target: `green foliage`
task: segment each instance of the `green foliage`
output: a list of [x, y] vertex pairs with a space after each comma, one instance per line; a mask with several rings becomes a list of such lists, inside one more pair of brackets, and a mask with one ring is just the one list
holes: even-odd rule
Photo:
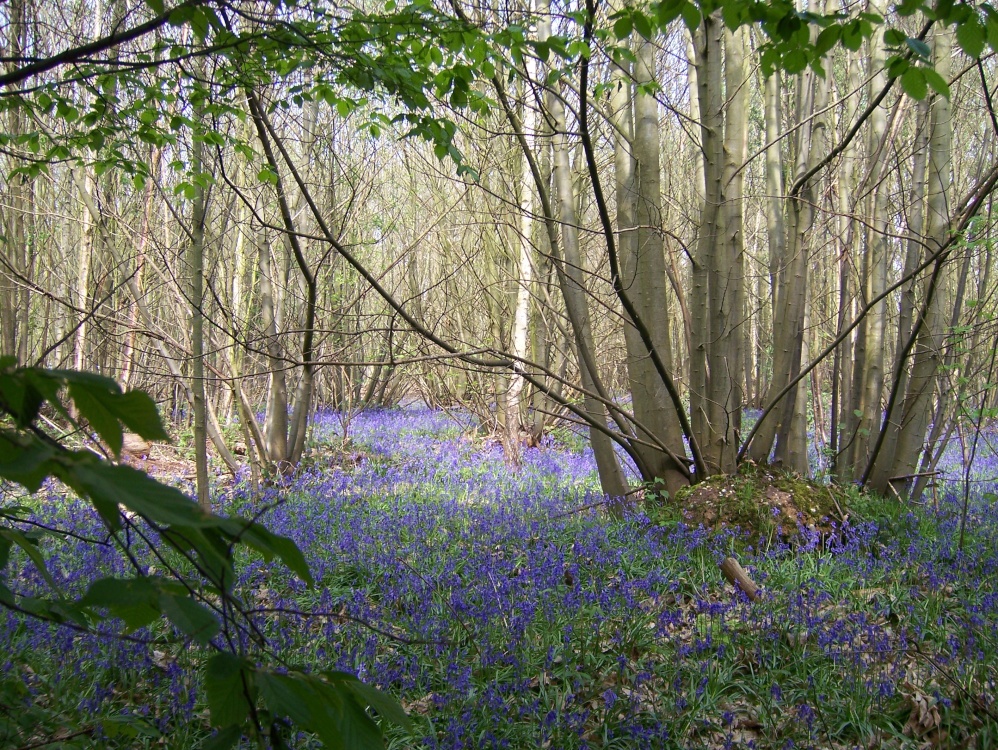
[[[91, 162], [97, 174], [112, 170], [123, 172], [141, 189], [148, 177], [148, 161], [134, 157], [134, 143], [177, 150], [174, 167], [183, 172], [175, 193], [190, 199], [194, 184], [207, 176], [194, 174], [182, 147], [184, 135], [211, 146], [229, 146], [259, 163], [254, 144], [224, 123], [246, 120], [246, 91], [280, 90], [271, 108], [287, 109], [318, 100], [342, 118], [367, 118], [361, 126], [377, 139], [388, 126], [432, 143], [438, 158], [452, 160], [459, 174], [478, 179], [459, 148], [455, 120], [434, 114], [434, 100], [471, 115], [486, 113], [494, 106], [486, 84], [497, 74], [515, 77], [529, 55], [547, 63], [549, 84], [596, 51], [582, 36], [589, 15], [584, 9], [567, 13], [555, 34], [542, 42], [530, 37], [528, 18], [489, 29], [448, 14], [424, 0], [390, 0], [378, 11], [351, 9], [331, 3], [278, 0], [256, 16], [261, 22], [236, 26], [210, 2], [191, 0], [171, 6], [160, 0], [147, 1], [152, 33], [141, 51], [109, 64], [97, 54], [61, 62], [41, 60], [58, 75], [35, 83], [29, 92], [0, 95], [0, 110], [23, 110], [27, 123], [57, 119], [59, 127], [41, 127], [14, 136], [0, 133], [0, 147], [17, 148], [32, 156], [14, 171], [37, 176], [52, 163], [69, 160]], [[653, 0], [616, 9], [592, 37], [614, 61], [634, 60], [629, 37], [653, 38], [677, 20], [694, 30], [715, 13], [730, 30], [751, 24], [762, 31], [758, 60], [766, 76], [779, 69], [794, 75], [809, 67], [823, 76], [826, 56], [838, 45], [856, 51], [888, 22], [878, 15], [861, 11], [823, 14], [801, 9], [792, 0]], [[954, 28], [959, 47], [977, 60], [990, 48], [998, 51], [998, 11], [990, 4], [904, 0], [893, 7], [900, 17], [918, 14], [936, 24]], [[949, 85], [932, 67], [930, 45], [894, 26], [887, 26], [883, 36], [889, 50], [888, 71], [910, 97], [923, 98], [931, 91], [948, 97]], [[211, 76], [200, 77], [177, 67], [180, 61], [211, 59]], [[258, 170], [261, 181], [272, 183], [275, 176], [266, 168]], [[22, 73], [15, 68], [7, 76], [20, 83]], [[108, 43], [110, 53], [125, 54], [121, 48]], [[80, 98], [78, 86], [88, 88], [90, 95]]]
[[[0, 359], [0, 478], [37, 491], [48, 478], [58, 479], [93, 505], [116, 543], [123, 527], [156, 530], [163, 545], [157, 556], [164, 562], [172, 555], [182, 563], [170, 568], [170, 575], [152, 575], [135, 566], [133, 576], [94, 579], [80, 598], [68, 596], [48, 571], [41, 541], [47, 530], [24, 531], [22, 523], [29, 509], [11, 504], [0, 505], [0, 576], [5, 572], [14, 546], [23, 551], [52, 590], [48, 597], [18, 595], [0, 578], [0, 605], [46, 620], [89, 630], [113, 617], [122, 621], [126, 634], [165, 619], [186, 639], [212, 655], [205, 660], [205, 685], [212, 724], [223, 730], [211, 741], [211, 747], [233, 747], [243, 734], [279, 736], [285, 717], [332, 748], [382, 748], [381, 731], [367, 711], [370, 706], [386, 722], [407, 726], [407, 716], [393, 699], [343, 673], [313, 674], [258, 664], [250, 654], [230, 649], [240, 640], [228, 632], [246, 608], [233, 592], [235, 550], [241, 546], [269, 560], [279, 560], [310, 586], [313, 582], [306, 560], [294, 542], [251, 520], [206, 512], [175, 488], [160, 483], [132, 467], [110, 463], [88, 450], [67, 448], [39, 428], [37, 421], [45, 406], [71, 422], [70, 404], [115, 456], [120, 455], [124, 426], [150, 441], [167, 438], [151, 397], [139, 391], [124, 393], [113, 380], [89, 373], [19, 367], [11, 356]], [[109, 734], [138, 731], [130, 723], [105, 729]], [[266, 727], [259, 717], [265, 714], [271, 718]]]

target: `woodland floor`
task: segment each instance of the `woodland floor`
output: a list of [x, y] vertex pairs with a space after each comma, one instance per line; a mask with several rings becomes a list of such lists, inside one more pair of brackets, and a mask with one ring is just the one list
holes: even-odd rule
[[[905, 507], [753, 466], [730, 478], [715, 478], [667, 500], [650, 492], [624, 519], [612, 519], [600, 505], [593, 461], [571, 432], [558, 433], [525, 454], [521, 470], [511, 474], [491, 441], [438, 413], [414, 409], [360, 414], [348, 422], [331, 413], [317, 417], [316, 442], [300, 475], [257, 496], [246, 481], [219, 480], [215, 495], [219, 510], [250, 514], [269, 508], [262, 519], [271, 529], [294, 539], [309, 561], [317, 586], [309, 589], [286, 571], [255, 558], [242, 559], [240, 588], [273, 655], [306, 668], [347, 670], [397, 696], [413, 718], [413, 732], [388, 731], [388, 748], [985, 748], [998, 746], [998, 513], [994, 496], [998, 476], [994, 456], [984, 456], [972, 467], [966, 538], [959, 547], [963, 493], [961, 457], [953, 452], [928, 504]], [[195, 648], [162, 625], [121, 637], [86, 635], [0, 610], [0, 748], [199, 747], [209, 736]], [[33, 498], [16, 498], [36, 509], [38, 519], [73, 530], [78, 536], [45, 542], [57, 583], [71, 593], [126, 566], [105, 546], [94, 513], [52, 485]], [[144, 466], [158, 475], [188, 481], [194, 471], [185, 450], [154, 446]], [[734, 554], [763, 591], [753, 603], [721, 576], [717, 563]], [[7, 583], [23, 593], [46, 586], [31, 564], [14, 552]]]

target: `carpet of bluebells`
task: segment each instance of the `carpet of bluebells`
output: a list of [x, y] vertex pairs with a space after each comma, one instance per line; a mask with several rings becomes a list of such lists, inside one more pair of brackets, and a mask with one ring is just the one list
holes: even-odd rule
[[[284, 569], [253, 558], [243, 559], [241, 586], [273, 656], [291, 665], [350, 671], [398, 697], [413, 719], [413, 731], [388, 730], [389, 748], [587, 748], [998, 747], [998, 529], [998, 466], [985, 443], [973, 468], [967, 541], [957, 548], [964, 475], [959, 452], [947, 457], [949, 472], [919, 508], [886, 508], [857, 496], [853, 520], [824, 534], [803, 532], [795, 544], [752, 545], [736, 530], [712, 531], [656, 521], [653, 508], [611, 520], [602, 507], [592, 459], [575, 441], [555, 440], [525, 452], [519, 472], [509, 472], [499, 449], [443, 413], [411, 409], [362, 413], [349, 421], [349, 444], [342, 445], [343, 421], [333, 414], [319, 415], [309, 466], [291, 483], [253, 498], [247, 482], [219, 484], [217, 508], [249, 515], [268, 505], [267, 527], [298, 542], [318, 582], [310, 589]], [[0, 748], [50, 741], [53, 747], [195, 747], [209, 735], [194, 647], [160, 628], [98, 637], [0, 612]], [[91, 579], [128, 571], [103, 540], [95, 514], [51, 488], [33, 501], [40, 520], [76, 533], [49, 547], [50, 573], [70, 592], [81, 592]], [[765, 592], [754, 604], [724, 582], [716, 564], [735, 553]], [[14, 554], [7, 584], [23, 593], [46, 586], [32, 565]]]

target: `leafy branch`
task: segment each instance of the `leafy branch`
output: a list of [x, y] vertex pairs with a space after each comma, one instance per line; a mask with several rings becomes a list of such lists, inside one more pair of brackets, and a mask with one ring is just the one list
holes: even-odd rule
[[[183, 637], [211, 653], [204, 660], [206, 696], [212, 725], [220, 730], [205, 746], [215, 749], [233, 747], [244, 734], [259, 738], [267, 736], [275, 747], [285, 747], [284, 731], [288, 725], [316, 734], [327, 747], [381, 748], [381, 731], [369, 710], [387, 722], [407, 726], [409, 720], [395, 699], [341, 672], [306, 673], [269, 655], [276, 664], [260, 663], [260, 655], [247, 652], [248, 643], [266, 644], [252, 622], [252, 613], [235, 592], [234, 552], [242, 546], [268, 560], [278, 560], [310, 586], [315, 585], [303, 555], [291, 539], [272, 533], [256, 520], [207, 513], [176, 488], [164, 485], [137, 469], [105, 460], [91, 451], [68, 448], [37, 425], [45, 405], [72, 423], [70, 404], [116, 458], [120, 458], [125, 427], [148, 440], [169, 439], [150, 396], [142, 391], [123, 392], [113, 380], [93, 373], [20, 367], [13, 357], [0, 357], [0, 478], [36, 493], [50, 477], [60, 481], [93, 506], [109, 533], [109, 538], [129, 560], [133, 575], [92, 580], [83, 596], [75, 598], [64, 592], [46, 566], [42, 538], [62, 534], [30, 519], [27, 505], [0, 504], [0, 605], [13, 611], [92, 633], [105, 632], [113, 617], [125, 626], [121, 637], [165, 618]], [[34, 564], [50, 592], [46, 597], [17, 593], [8, 584], [7, 569], [15, 546]], [[121, 529], [134, 529], [169, 574], [148, 575], [120, 535]], [[180, 564], [170, 562], [179, 554]]]

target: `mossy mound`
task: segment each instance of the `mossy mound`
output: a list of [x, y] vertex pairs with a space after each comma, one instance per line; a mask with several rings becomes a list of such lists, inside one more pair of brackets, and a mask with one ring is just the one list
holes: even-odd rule
[[759, 539], [791, 539], [798, 536], [803, 529], [827, 533], [832, 530], [832, 524], [847, 521], [852, 492], [839, 487], [819, 484], [795, 474], [765, 465], [745, 463], [735, 475], [715, 475], [697, 484], [682, 489], [655, 509], [658, 515], [666, 514], [688, 525], [717, 529], [737, 526]]

